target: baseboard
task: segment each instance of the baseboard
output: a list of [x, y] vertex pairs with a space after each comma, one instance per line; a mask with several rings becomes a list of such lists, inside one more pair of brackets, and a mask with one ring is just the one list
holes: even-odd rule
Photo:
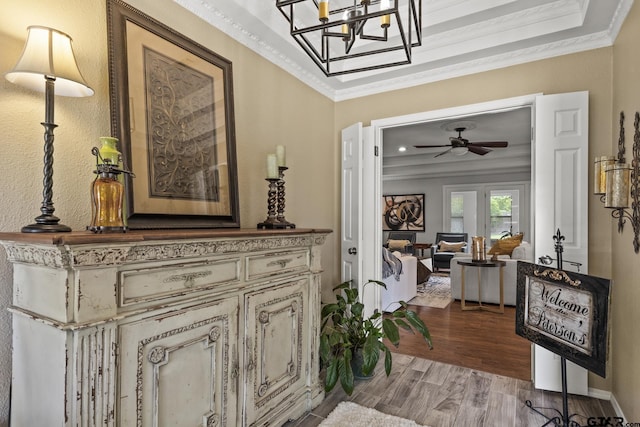
[[622, 417], [625, 421], [626, 419], [623, 412], [614, 395], [609, 391], [602, 390], [593, 388], [588, 388], [588, 396], [590, 397], [609, 401], [614, 409], [617, 417]]
[[611, 393], [610, 403], [611, 403], [615, 411], [617, 416], [622, 418], [626, 421], [627, 419], [624, 414], [614, 395]]
[[608, 391], [593, 388], [589, 387], [588, 390], [588, 396], [597, 399], [611, 401], [612, 397], [612, 393]]

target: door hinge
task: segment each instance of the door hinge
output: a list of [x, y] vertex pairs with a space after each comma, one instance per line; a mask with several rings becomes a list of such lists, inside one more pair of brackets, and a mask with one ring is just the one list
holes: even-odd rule
[[379, 155], [379, 146], [374, 146], [374, 154], [377, 158]]

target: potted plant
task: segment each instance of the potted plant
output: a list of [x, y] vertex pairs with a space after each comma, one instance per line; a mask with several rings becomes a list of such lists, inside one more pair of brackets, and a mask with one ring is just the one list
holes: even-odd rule
[[[370, 317], [364, 317], [364, 304], [360, 301], [358, 289], [351, 286], [351, 281], [346, 281], [333, 288], [336, 293], [336, 302], [327, 304], [322, 307], [322, 323], [320, 339], [320, 354], [323, 365], [326, 369], [325, 391], [330, 392], [339, 380], [345, 392], [350, 396], [354, 387], [354, 379], [373, 375], [373, 368], [377, 365], [381, 350], [385, 355], [385, 372], [388, 377], [392, 366], [392, 354], [382, 339], [387, 338], [397, 349], [400, 339], [399, 328], [415, 333], [414, 330], [420, 333], [431, 350], [432, 346], [430, 334], [425, 324], [414, 311], [408, 309], [406, 302], [399, 301], [401, 306], [386, 317], [376, 309]], [[369, 280], [364, 286], [371, 284], [380, 285], [386, 289], [386, 285], [381, 281]]]

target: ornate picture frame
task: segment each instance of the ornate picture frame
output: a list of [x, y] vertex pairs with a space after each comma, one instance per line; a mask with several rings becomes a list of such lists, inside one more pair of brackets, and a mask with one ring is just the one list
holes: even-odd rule
[[404, 195], [384, 195], [382, 202], [382, 217], [383, 231], [425, 231], [424, 208], [425, 194], [408, 194]]
[[606, 377], [607, 345], [610, 290], [610, 280], [535, 264], [519, 261], [517, 267], [516, 320], [516, 334], [521, 336], [572, 362], [601, 376]]
[[231, 228], [240, 226], [235, 139], [234, 111], [231, 62], [119, 0], [107, 0], [111, 122], [112, 136], [119, 138], [124, 167], [134, 173], [135, 177], [125, 176], [127, 224], [130, 229], [175, 228]]

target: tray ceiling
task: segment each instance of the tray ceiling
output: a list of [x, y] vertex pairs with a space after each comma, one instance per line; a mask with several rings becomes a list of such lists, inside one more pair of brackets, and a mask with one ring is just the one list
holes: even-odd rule
[[612, 45], [633, 2], [626, 0], [423, 0], [423, 46], [414, 48], [412, 64], [398, 67], [333, 77], [326, 77], [288, 34], [288, 24], [275, 5], [275, 0], [173, 0], [178, 4], [285, 70], [316, 90], [335, 101], [343, 100], [528, 62]]

